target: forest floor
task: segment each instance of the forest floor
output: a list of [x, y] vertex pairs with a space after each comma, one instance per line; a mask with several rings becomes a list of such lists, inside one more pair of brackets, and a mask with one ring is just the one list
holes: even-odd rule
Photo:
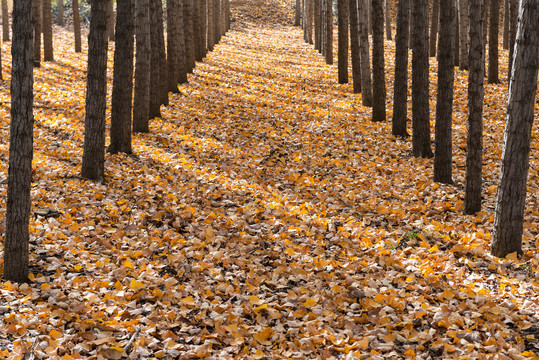
[[[301, 29], [292, 27], [292, 1], [233, 1], [233, 28], [197, 68], [158, 119], [151, 120], [150, 133], [133, 135], [134, 156], [106, 154], [106, 183], [89, 182], [79, 177], [82, 152], [85, 91], [86, 43], [82, 54], [74, 54], [71, 32], [55, 27], [55, 60], [35, 70], [35, 141], [30, 250], [31, 282], [24, 284], [0, 283], [0, 358], [51, 359], [241, 358], [250, 359], [405, 359], [535, 359], [539, 353], [539, 147], [537, 123], [534, 132], [524, 236], [524, 256], [498, 260], [489, 255], [507, 95], [507, 51], [502, 52], [500, 85], [486, 85], [485, 110], [483, 211], [473, 216], [463, 216], [466, 130], [466, 72], [456, 70], [454, 125], [454, 186], [432, 182], [433, 160], [412, 158], [410, 140], [392, 137], [390, 122], [374, 123], [350, 84], [338, 86], [336, 66], [325, 65], [321, 56], [302, 40]], [[8, 163], [10, 43], [2, 43], [4, 80], [0, 85], [0, 228], [3, 234]], [[394, 43], [385, 41], [389, 120], [392, 116]], [[431, 119], [435, 119], [436, 59], [431, 58]]]

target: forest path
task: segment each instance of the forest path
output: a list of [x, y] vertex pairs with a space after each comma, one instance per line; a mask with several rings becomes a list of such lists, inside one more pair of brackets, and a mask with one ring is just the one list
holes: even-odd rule
[[[56, 28], [57, 61], [36, 69], [36, 114], [34, 172], [32, 195], [34, 209], [58, 209], [57, 217], [34, 215], [31, 221], [31, 268], [33, 280], [29, 285], [2, 284], [2, 309], [10, 323], [0, 328], [0, 346], [30, 346], [39, 335], [38, 347], [51, 359], [78, 352], [83, 359], [98, 354], [108, 358], [119, 358], [121, 349], [140, 327], [130, 355], [134, 358], [291, 358], [301, 359], [374, 358], [446, 358], [465, 356], [477, 359], [500, 352], [517, 358], [521, 352], [537, 348], [537, 341], [523, 336], [537, 330], [532, 325], [537, 319], [537, 221], [526, 228], [526, 255], [519, 261], [494, 260], [488, 253], [501, 133], [502, 95], [493, 88], [487, 88], [487, 118], [485, 211], [473, 216], [462, 216], [462, 180], [464, 175], [465, 111], [463, 73], [457, 72], [455, 115], [455, 187], [432, 183], [432, 159], [411, 158], [410, 142], [390, 136], [390, 122], [374, 124], [350, 85], [337, 85], [336, 66], [327, 66], [311, 46], [304, 43], [300, 29], [289, 26], [293, 9], [289, 0], [233, 1], [234, 27], [197, 67], [162, 111], [162, 118], [150, 120], [150, 133], [133, 135], [134, 156], [106, 154], [106, 184], [79, 179], [83, 134], [85, 54], [72, 54], [71, 33]], [[6, 87], [0, 89], [0, 135], [7, 140], [8, 96]], [[393, 43], [387, 42], [388, 111], [391, 115]], [[7, 141], [0, 144], [1, 172], [7, 173]], [[532, 172], [530, 186], [536, 189], [537, 172]], [[537, 192], [532, 191], [531, 205], [537, 204]], [[1, 186], [0, 202], [5, 201], [5, 186]]]

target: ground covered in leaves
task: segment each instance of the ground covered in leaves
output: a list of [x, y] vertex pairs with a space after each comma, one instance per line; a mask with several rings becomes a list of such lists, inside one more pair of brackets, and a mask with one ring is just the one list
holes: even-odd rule
[[[150, 134], [134, 135], [134, 156], [106, 155], [106, 183], [95, 183], [78, 178], [82, 152], [86, 58], [73, 52], [73, 38], [68, 29], [55, 28], [55, 61], [35, 70], [35, 145], [31, 229], [31, 283], [19, 285], [7, 282], [0, 283], [0, 358], [51, 359], [191, 358], [302, 359], [311, 358], [524, 359], [539, 355], [538, 148], [537, 135], [533, 139], [523, 258], [495, 259], [489, 253], [507, 93], [506, 52], [502, 52], [502, 84], [486, 86], [485, 111], [484, 210], [475, 216], [462, 216], [466, 120], [466, 72], [457, 71], [454, 136], [455, 170], [453, 187], [432, 182], [432, 159], [412, 158], [410, 140], [391, 137], [390, 123], [374, 123], [351, 86], [336, 84], [336, 66], [327, 66], [313, 48], [303, 42], [300, 29], [292, 27], [292, 2], [268, 1], [232, 1], [235, 22], [232, 30], [197, 68], [158, 119], [151, 120]], [[0, 226], [4, 227], [9, 125], [9, 43], [3, 43], [4, 78], [0, 91]], [[391, 119], [394, 45], [386, 41], [388, 113]], [[431, 58], [431, 113], [434, 120], [436, 61]]]

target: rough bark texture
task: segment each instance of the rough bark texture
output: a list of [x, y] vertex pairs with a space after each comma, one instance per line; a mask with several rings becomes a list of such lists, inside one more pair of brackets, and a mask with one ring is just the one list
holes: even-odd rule
[[136, 0], [135, 35], [136, 42], [135, 65], [134, 109], [133, 112], [133, 132], [149, 132], [149, 125], [150, 87], [151, 61], [150, 29], [149, 16], [149, 0]]
[[57, 24], [60, 26], [64, 26], [64, 5], [63, 0], [57, 0]]
[[413, 8], [412, 15], [413, 31], [411, 35], [413, 39], [412, 74], [412, 136], [413, 156], [418, 157], [433, 157], [430, 141], [429, 97], [429, 74], [428, 33], [428, 0], [413, 0]]
[[167, 57], [165, 48], [164, 29], [164, 19], [163, 12], [162, 3], [160, 0], [156, 6], [158, 14], [157, 15], [158, 18], [157, 23], [158, 41], [157, 50], [159, 54], [159, 71], [160, 69], [159, 77], [160, 99], [160, 104], [168, 106], [169, 102], [168, 93], [168, 80]]
[[349, 34], [348, 30], [349, 26], [349, 0], [338, 0], [338, 83], [343, 84], [348, 83], [348, 58], [349, 38]]
[[[214, 44], [218, 44], [220, 40], [221, 36], [220, 31], [221, 13], [220, 8], [220, 0], [213, 0], [214, 14], [214, 20], [213, 24], [214, 28], [213, 32], [214, 36]], [[184, 23], [186, 21], [185, 17], [184, 19]], [[182, 0], [185, 1], [187, 0]]]
[[184, 5], [183, 10], [184, 28], [184, 32], [186, 55], [186, 72], [191, 73], [195, 66], [195, 51], [194, 44], [195, 46], [193, 27], [193, 0], [183, 0]]
[[357, 0], [349, 0], [349, 12], [350, 34], [351, 46], [350, 46], [352, 65], [353, 93], [361, 93], [361, 67], [360, 58], [359, 35], [358, 17], [357, 6]]
[[202, 0], [201, 2], [200, 0], [200, 15], [199, 13], [200, 21], [200, 46], [202, 50], [202, 57], [203, 59], [206, 55], [208, 50], [207, 43], [207, 5], [206, 1]]
[[114, 57], [113, 90], [112, 88], [111, 111], [110, 144], [108, 151], [112, 153], [124, 152], [125, 153], [132, 154], [131, 137], [132, 101], [133, 79], [134, 19], [133, 17], [134, 0], [117, 0], [116, 37]]
[[332, 0], [326, 0], [326, 19], [325, 17], [326, 25], [325, 29], [326, 39], [326, 45], [325, 60], [327, 64], [333, 64], [333, 13]]
[[372, 56], [373, 68], [373, 102], [372, 121], [378, 122], [386, 120], [386, 94], [384, 56], [384, 23], [383, 0], [372, 0], [373, 44]]
[[314, 10], [313, 8], [314, 16], [314, 48], [320, 52], [321, 52], [321, 26], [320, 28], [321, 20], [320, 22], [321, 16], [321, 0], [313, 0], [313, 4]]
[[231, 0], [225, 0], [226, 18], [226, 31], [228, 31], [230, 30], [231, 20], [230, 1]]
[[503, 15], [504, 13], [503, 22], [503, 39], [502, 43], [503, 49], [508, 50], [509, 46], [509, 22], [510, 24], [509, 16], [510, 18], [509, 11], [509, 1], [511, 0], [505, 0], [504, 3], [504, 8]]
[[176, 77], [177, 83], [183, 84], [187, 82], [187, 69], [186, 48], [184, 32], [184, 22], [185, 20], [183, 14], [183, 0], [179, 0], [177, 3], [178, 5], [176, 9], [176, 17], [178, 36], [177, 53], [178, 51], [177, 62], [177, 70]]
[[[213, 0], [207, 0], [206, 2], [207, 16], [207, 28], [206, 32], [207, 36], [207, 49], [210, 51], [214, 50], [213, 49], [215, 44], [214, 27], [215, 16], [214, 11]], [[175, 0], [178, 1], [180, 0]]]
[[313, 22], [314, 18], [313, 13], [313, 0], [305, 0], [305, 11], [306, 15], [305, 28], [305, 39], [309, 44], [313, 44]]
[[33, 63], [34, 67], [40, 67], [41, 59], [41, 27], [42, 29], [41, 20], [41, 0], [33, 0], [33, 11], [34, 19], [33, 23], [34, 27], [34, 34], [33, 38], [34, 40], [33, 49]]
[[301, 24], [301, 0], [296, 0], [295, 5], [295, 21], [294, 25], [296, 26], [300, 26]]
[[469, 56], [468, 97], [468, 127], [466, 159], [465, 202], [464, 214], [473, 214], [481, 210], [482, 165], [482, 161], [483, 103], [484, 91], [483, 87], [484, 71], [484, 65], [483, 46], [481, 5], [483, 0], [469, 0], [470, 27], [469, 32], [470, 43]]
[[468, 14], [468, 0], [459, 0], [459, 22], [460, 30], [459, 28], [460, 38], [460, 48], [459, 46], [460, 54], [459, 65], [460, 69], [467, 70], [469, 66], [468, 61], [468, 51], [469, 47], [468, 32], [469, 23]]
[[537, 86], [539, 47], [539, 30], [537, 26], [539, 22], [539, 2], [535, 0], [522, 0], [519, 16], [520, 21], [517, 35], [513, 78], [510, 84], [506, 126], [505, 129], [500, 181], [498, 189], [495, 214], [493, 238], [491, 249], [493, 256], [503, 257], [512, 252], [522, 253], [522, 241], [527, 179], [528, 175], [531, 134], [534, 118], [534, 101], [536, 96]]
[[459, 30], [460, 26], [459, 24], [460, 22], [458, 14], [458, 0], [456, 0], [457, 12], [455, 20], [455, 28], [454, 26], [455, 36], [454, 57], [454, 66], [459, 66], [460, 56], [460, 32]]
[[508, 71], [508, 77], [509, 82], [511, 80], [512, 68], [514, 57], [515, 42], [516, 38], [517, 26], [519, 6], [518, 5], [518, 0], [509, 0], [509, 36], [508, 40], [509, 40], [508, 46], [509, 50]]
[[1, 0], [2, 14], [2, 25], [3, 33], [2, 38], [4, 42], [8, 41], [10, 40], [9, 21], [9, 15], [8, 4], [7, 0]]
[[368, 33], [366, 3], [364, 0], [358, 0], [358, 18], [359, 22], [360, 44], [361, 75], [362, 103], [365, 106], [372, 106], [373, 102], [371, 76]]
[[321, 54], [325, 57], [326, 49], [327, 38], [326, 33], [326, 29], [327, 23], [325, 19], [326, 19], [326, 13], [327, 9], [326, 2], [328, 0], [320, 0], [320, 22], [319, 26], [320, 30], [320, 50]]
[[388, 40], [392, 40], [391, 27], [391, 11], [390, 0], [385, 0], [385, 19], [386, 39]]
[[151, 119], [161, 116], [160, 108], [162, 95], [161, 90], [161, 68], [159, 41], [159, 8], [161, 5], [161, 0], [150, 0], [150, 17], [149, 19], [150, 23], [149, 27], [150, 31], [150, 86], [149, 109], [149, 114], [148, 118]]
[[398, 5], [397, 19], [396, 40], [395, 70], [394, 91], [394, 99], [392, 125], [392, 134], [396, 136], [409, 136], [406, 128], [407, 122], [408, 76], [408, 52], [410, 12], [410, 0], [399, 0]]
[[178, 49], [179, 44], [178, 25], [176, 15], [176, 9], [178, 5], [178, 0], [168, 0], [166, 4], [167, 16], [167, 56], [168, 90], [174, 93], [178, 93], [179, 91], [177, 84], [178, 64], [179, 60], [178, 58], [179, 54]]
[[439, 24], [439, 20], [440, 10], [439, 11], [440, 4], [440, 0], [433, 0], [432, 11], [431, 24], [429, 41], [430, 39], [430, 47], [429, 52], [431, 57], [436, 57], [436, 50], [437, 36]]
[[81, 26], [80, 22], [79, 5], [79, 1], [77, 0], [72, 0], [73, 18], [73, 22], [75, 45], [75, 52], [81, 52]]
[[33, 5], [31, 1], [15, 1], [13, 12], [12, 72], [11, 91], [11, 111], [9, 161], [6, 214], [6, 224], [4, 244], [4, 279], [17, 282], [24, 282], [28, 280], [29, 256], [29, 221], [31, 206], [31, 189], [33, 146], [33, 55]]
[[454, 0], [443, 0], [440, 5], [440, 28], [438, 46], [438, 75], [435, 132], [434, 181], [448, 184], [452, 184], [452, 112], [454, 80], [454, 68], [453, 63], [455, 38], [454, 26], [455, 28], [456, 8]]
[[115, 37], [114, 26], [115, 21], [114, 8], [114, 1], [116, 0], [109, 0], [108, 5], [107, 13], [108, 17], [107, 29], [108, 39], [110, 41], [114, 41]]
[[105, 127], [106, 96], [107, 82], [106, 76], [107, 64], [107, 50], [108, 50], [106, 29], [107, 25], [107, 0], [93, 0], [91, 8], [91, 15], [90, 30], [88, 44], [89, 48], [88, 53], [86, 104], [85, 127], [85, 131], [82, 164], [81, 176], [93, 180], [100, 181], [104, 180]]
[[52, 15], [51, 0], [42, 0], [43, 10], [43, 36], [44, 54], [44, 58], [43, 56], [44, 61], [54, 61], [53, 50], [53, 42], [52, 19]]
[[490, 12], [489, 43], [489, 47], [488, 78], [488, 83], [499, 83], [498, 44], [499, 18], [499, 0], [490, 0]]
[[203, 58], [203, 51], [201, 45], [201, 22], [202, 20], [200, 14], [201, 1], [193, 1], [193, 25], [194, 41], [194, 45], [195, 61], [201, 61]]

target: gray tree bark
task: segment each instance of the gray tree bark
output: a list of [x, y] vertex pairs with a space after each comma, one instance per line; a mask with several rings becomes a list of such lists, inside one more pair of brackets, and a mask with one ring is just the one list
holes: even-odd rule
[[7, 0], [1, 0], [2, 14], [2, 27], [3, 31], [2, 40], [4, 42], [6, 42], [10, 40], [9, 21], [9, 12]]
[[326, 39], [325, 60], [327, 64], [333, 64], [333, 13], [332, 0], [326, 0], [326, 15], [325, 19], [326, 23], [325, 32]]
[[373, 102], [372, 121], [378, 122], [386, 120], [386, 100], [387, 96], [385, 82], [385, 69], [384, 46], [384, 23], [383, 0], [372, 0], [372, 13], [373, 33], [372, 37], [373, 41], [372, 59], [373, 77]]
[[64, 26], [64, 5], [63, 0], [57, 0], [57, 22], [59, 26]]
[[469, 35], [468, 29], [469, 25], [468, 14], [468, 0], [459, 0], [459, 22], [460, 30], [459, 28], [460, 38], [460, 56], [459, 65], [460, 69], [467, 70], [469, 67], [468, 61], [469, 41], [468, 37]]
[[429, 41], [430, 39], [430, 48], [429, 52], [431, 57], [435, 57], [436, 55], [436, 46], [437, 36], [439, 24], [439, 20], [440, 10], [439, 11], [440, 4], [440, 0], [433, 0], [433, 4], [431, 21], [430, 34]]
[[296, 0], [295, 5], [295, 21], [294, 25], [297, 26], [301, 26], [301, 0]]
[[489, 39], [489, 47], [488, 78], [488, 83], [499, 83], [499, 75], [498, 42], [499, 20], [499, 0], [490, 0], [490, 16]]
[[520, 20], [517, 35], [513, 78], [510, 84], [507, 117], [505, 129], [500, 181], [498, 189], [494, 223], [493, 239], [491, 247], [491, 251], [494, 256], [503, 257], [510, 253], [515, 252], [522, 254], [522, 240], [527, 178], [528, 176], [531, 135], [534, 118], [534, 104], [537, 88], [539, 48], [539, 2], [535, 0], [522, 0], [519, 15]]
[[452, 184], [452, 112], [454, 80], [454, 58], [455, 34], [454, 30], [456, 21], [456, 11], [455, 0], [443, 0], [440, 5], [440, 28], [438, 46], [438, 75], [435, 132], [434, 181], [448, 184]]
[[509, 42], [508, 46], [509, 50], [508, 71], [508, 80], [511, 81], [512, 67], [514, 58], [514, 54], [516, 35], [517, 29], [518, 15], [519, 7], [518, 0], [509, 0], [509, 39], [508, 37]]
[[151, 61], [150, 28], [149, 17], [149, 0], [136, 0], [135, 35], [136, 42], [135, 65], [134, 107], [133, 114], [133, 132], [149, 132], [149, 126], [150, 87]]
[[408, 77], [408, 50], [410, 22], [410, 0], [399, 0], [398, 5], [397, 19], [396, 40], [395, 70], [394, 91], [394, 100], [392, 124], [392, 135], [408, 137], [407, 127]]
[[29, 220], [31, 208], [31, 190], [33, 145], [33, 48], [33, 3], [29, 1], [15, 1], [13, 12], [12, 72], [11, 89], [11, 112], [8, 179], [7, 189], [6, 222], [4, 245], [4, 279], [17, 282], [24, 282], [28, 280], [29, 266]]
[[41, 35], [42, 21], [41, 16], [42, 12], [41, 7], [41, 0], [33, 0], [33, 11], [34, 19], [33, 23], [34, 27], [34, 33], [33, 40], [34, 38], [33, 51], [33, 67], [40, 67], [41, 59]]
[[52, 15], [51, 0], [42, 0], [43, 9], [43, 36], [44, 54], [43, 61], [54, 61], [53, 50], [53, 42], [52, 19]]
[[358, 0], [358, 15], [360, 39], [360, 49], [361, 71], [362, 104], [369, 107], [373, 107], [373, 100], [371, 76], [368, 31], [366, 1], [364, 0]]
[[162, 102], [161, 79], [161, 57], [159, 36], [159, 20], [160, 22], [159, 13], [159, 9], [163, 1], [159, 0], [149, 0], [149, 14], [150, 46], [150, 83], [149, 106], [149, 113], [148, 118], [152, 119], [157, 117], [161, 117], [160, 106]]
[[338, 81], [340, 84], [344, 84], [348, 83], [348, 59], [349, 37], [349, 31], [348, 33], [349, 25], [349, 0], [338, 0]]
[[81, 52], [81, 27], [80, 20], [79, 5], [79, 1], [77, 0], [72, 0], [73, 18], [74, 38], [75, 48], [75, 52]]
[[349, 0], [349, 12], [350, 34], [351, 45], [350, 47], [352, 63], [352, 69], [353, 91], [355, 93], [361, 93], [361, 71], [359, 37], [358, 10], [357, 12], [357, 0]]
[[107, 50], [108, 50], [106, 29], [107, 25], [107, 0], [93, 0], [91, 8], [91, 14], [90, 31], [88, 41], [89, 48], [88, 53], [85, 129], [82, 163], [81, 176], [93, 180], [100, 181], [104, 180], [105, 130], [106, 95], [107, 85], [106, 73], [107, 67]]
[[484, 90], [483, 86], [484, 72], [483, 38], [482, 33], [482, 28], [483, 24], [481, 10], [483, 0], [469, 0], [469, 8], [470, 22], [469, 35], [470, 41], [469, 58], [468, 103], [468, 121], [466, 161], [465, 202], [464, 214], [473, 214], [481, 210], [482, 166], [483, 136], [482, 138], [483, 126], [483, 104]]

